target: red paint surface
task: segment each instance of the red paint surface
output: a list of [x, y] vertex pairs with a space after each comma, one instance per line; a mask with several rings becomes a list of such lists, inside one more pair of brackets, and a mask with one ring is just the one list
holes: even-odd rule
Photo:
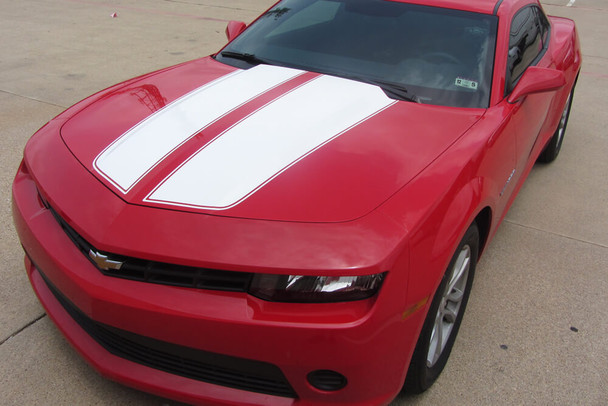
[[[503, 95], [509, 20], [525, 1], [504, 1], [501, 6], [492, 102], [487, 110], [456, 109], [399, 102], [298, 163], [242, 204], [221, 215], [163, 209], [138, 204], [139, 191], [124, 200], [92, 174], [91, 161], [103, 148], [151, 112], [148, 104], [138, 102], [132, 91], [140, 88], [158, 96], [159, 106], [234, 69], [205, 58], [116, 85], [72, 107], [41, 129], [26, 146], [25, 161], [14, 180], [13, 195], [15, 224], [25, 250], [57, 288], [84, 313], [99, 322], [172, 343], [218, 353], [273, 363], [282, 370], [300, 398], [291, 400], [230, 389], [178, 377], [111, 356], [82, 331], [56, 301], [29, 260], [25, 265], [35, 290], [47, 312], [84, 358], [107, 377], [147, 391], [191, 403], [238, 404], [324, 404], [363, 405], [387, 403], [400, 389], [429, 303], [403, 321], [402, 313], [433, 294], [462, 235], [484, 208], [492, 214], [487, 236], [491, 239], [540, 152], [552, 135], [581, 64], [580, 49], [571, 20], [552, 18], [552, 43], [538, 66], [563, 71], [567, 84], [561, 90], [526, 96], [519, 103], [509, 104]], [[389, 271], [380, 292], [370, 300], [335, 304], [290, 304], [265, 302], [242, 293], [215, 292], [148, 284], [103, 276], [77, 249], [36, 195], [38, 191], [76, 231], [100, 250], [164, 262], [237, 271], [319, 275], [361, 275]], [[306, 376], [311, 370], [328, 368], [347, 375], [349, 386], [335, 393], [322, 393], [307, 385]], [[448, 5], [456, 2], [439, 0], [430, 3]], [[489, 2], [469, 7], [490, 8]]]

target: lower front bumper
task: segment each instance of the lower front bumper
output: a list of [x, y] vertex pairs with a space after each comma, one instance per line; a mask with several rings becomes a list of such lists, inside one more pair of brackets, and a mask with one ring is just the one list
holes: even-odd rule
[[141, 390], [188, 403], [203, 404], [211, 400], [213, 404], [224, 405], [250, 404], [255, 405], [273, 404], [278, 406], [294, 404], [295, 399], [245, 391], [194, 380], [146, 366], [112, 354], [89, 335], [66, 308], [66, 303], [56, 296], [56, 292], [30, 260], [27, 256], [25, 262], [31, 283], [40, 301], [43, 305], [49, 316], [83, 358], [93, 366], [104, 376], [110, 379]]
[[[27, 173], [19, 173], [13, 188], [13, 207], [15, 223], [22, 243], [30, 260], [26, 258], [26, 268], [34, 289], [50, 317], [80, 354], [105, 377], [147, 392], [193, 404], [234, 405], [377, 405], [388, 403], [400, 390], [423, 317], [420, 311], [404, 320], [403, 276], [390, 272], [377, 298], [354, 302], [322, 304], [289, 304], [265, 302], [242, 293], [202, 291], [118, 279], [101, 274], [74, 245], [49, 211], [38, 201], [35, 183]], [[100, 343], [80, 319], [104, 328], [153, 348], [159, 343], [162, 351], [175, 355], [171, 348], [187, 352], [181, 360], [164, 360], [166, 365], [211, 357], [214, 365], [225, 365], [234, 359], [239, 365], [237, 371], [252, 370], [259, 377], [275, 377], [277, 369], [287, 382], [287, 389], [279, 396], [252, 390], [228, 383], [177, 374], [168, 367], [162, 368], [137, 358], [137, 347], [129, 356]], [[349, 383], [342, 389], [330, 392], [314, 388], [307, 380], [307, 375], [314, 370], [333, 370], [345, 375]]]
[[175, 345], [135, 334], [96, 322], [85, 315], [56, 289], [38, 268], [33, 266], [45, 282], [47, 287], [64, 309], [85, 332], [99, 344], [112, 354], [149, 367], [178, 375], [234, 388], [292, 398], [297, 397], [295, 393], [279, 369], [269, 364], [220, 355]]

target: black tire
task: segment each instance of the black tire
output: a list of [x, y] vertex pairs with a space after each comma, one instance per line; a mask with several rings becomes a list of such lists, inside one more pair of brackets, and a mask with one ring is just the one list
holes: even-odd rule
[[574, 86], [569, 95], [563, 110], [558, 126], [553, 135], [539, 156], [537, 161], [543, 163], [549, 163], [555, 160], [559, 154], [562, 146], [570, 113], [574, 92]]
[[[468, 229], [455, 252], [435, 294], [427, 315], [410, 364], [403, 390], [407, 393], [413, 394], [422, 393], [434, 383], [446, 365], [465, 311], [471, 289], [477, 261], [479, 248], [479, 231], [477, 226], [474, 222]], [[453, 280], [459, 270], [463, 270], [462, 258], [468, 258], [468, 270], [461, 272], [466, 274], [466, 279], [463, 281], [461, 276]], [[448, 336], [442, 339], [439, 345], [438, 334], [433, 335], [436, 324], [439, 331]], [[460, 297], [457, 303], [448, 298]]]

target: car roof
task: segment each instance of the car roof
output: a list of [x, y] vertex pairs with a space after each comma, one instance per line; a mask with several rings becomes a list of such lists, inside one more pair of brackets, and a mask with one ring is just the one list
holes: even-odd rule
[[534, 2], [531, 0], [470, 0], [465, 1], [459, 0], [388, 0], [391, 1], [400, 2], [424, 5], [436, 7], [448, 8], [487, 14], [495, 14], [499, 6], [503, 3], [517, 3]]

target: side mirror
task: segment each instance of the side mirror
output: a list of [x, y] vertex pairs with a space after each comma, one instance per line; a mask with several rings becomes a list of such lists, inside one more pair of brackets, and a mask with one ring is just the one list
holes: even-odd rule
[[226, 28], [226, 35], [229, 42], [231, 41], [244, 31], [246, 27], [246, 23], [239, 21], [229, 21], [229, 22]]
[[552, 91], [556, 90], [562, 87], [567, 83], [563, 72], [558, 70], [532, 66], [527, 68], [512, 92], [508, 98], [508, 103], [514, 103], [526, 96], [530, 94]]

